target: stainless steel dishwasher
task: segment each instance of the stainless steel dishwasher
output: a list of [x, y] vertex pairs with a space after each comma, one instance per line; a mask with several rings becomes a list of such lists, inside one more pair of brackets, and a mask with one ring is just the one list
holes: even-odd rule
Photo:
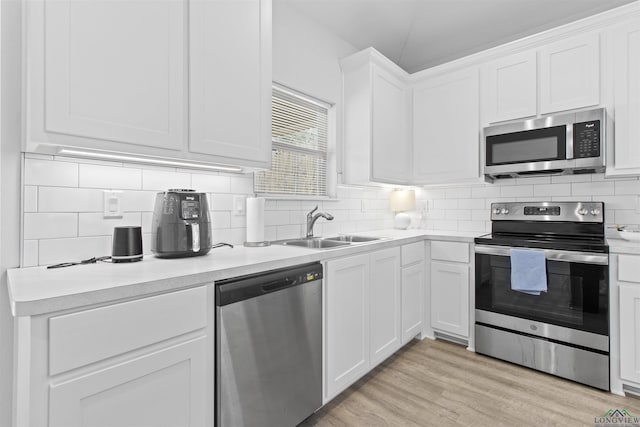
[[216, 283], [216, 425], [221, 426], [295, 426], [314, 412], [322, 405], [322, 291], [321, 282], [323, 272], [321, 263], [315, 263], [225, 280]]

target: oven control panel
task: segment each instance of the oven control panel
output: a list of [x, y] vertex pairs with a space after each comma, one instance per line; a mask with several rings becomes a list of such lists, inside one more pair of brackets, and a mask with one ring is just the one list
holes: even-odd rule
[[491, 220], [496, 221], [504, 220], [517, 221], [554, 221], [558, 222], [562, 221], [573, 222], [595, 222], [600, 223], [604, 222], [604, 202], [503, 202], [501, 203], [492, 203], [491, 210]]

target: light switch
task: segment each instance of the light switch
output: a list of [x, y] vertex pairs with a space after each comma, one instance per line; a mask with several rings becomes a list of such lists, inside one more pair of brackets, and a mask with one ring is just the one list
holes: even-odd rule
[[103, 194], [104, 198], [103, 209], [103, 218], [118, 218], [122, 217], [121, 201], [122, 197], [122, 192], [118, 191], [104, 190]]
[[233, 198], [233, 215], [236, 216], [245, 216], [246, 197], [241, 195], [235, 195]]

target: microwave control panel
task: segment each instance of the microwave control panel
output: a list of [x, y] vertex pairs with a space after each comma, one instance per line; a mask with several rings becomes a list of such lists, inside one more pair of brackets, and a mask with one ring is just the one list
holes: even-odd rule
[[586, 121], [588, 122], [575, 123], [573, 126], [573, 158], [579, 158], [600, 157], [600, 136], [600, 120]]

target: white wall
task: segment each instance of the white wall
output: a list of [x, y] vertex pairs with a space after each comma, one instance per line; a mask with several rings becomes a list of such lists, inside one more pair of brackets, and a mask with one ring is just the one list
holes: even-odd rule
[[21, 32], [21, 2], [17, 0], [3, 0], [0, 4], [0, 36], [1, 40], [0, 91], [1, 95], [0, 114], [0, 241], [0, 426], [11, 426], [12, 392], [13, 334], [13, 319], [10, 313], [6, 283], [6, 269], [19, 266], [20, 230], [18, 226], [20, 222], [20, 140], [21, 52], [20, 36]]

